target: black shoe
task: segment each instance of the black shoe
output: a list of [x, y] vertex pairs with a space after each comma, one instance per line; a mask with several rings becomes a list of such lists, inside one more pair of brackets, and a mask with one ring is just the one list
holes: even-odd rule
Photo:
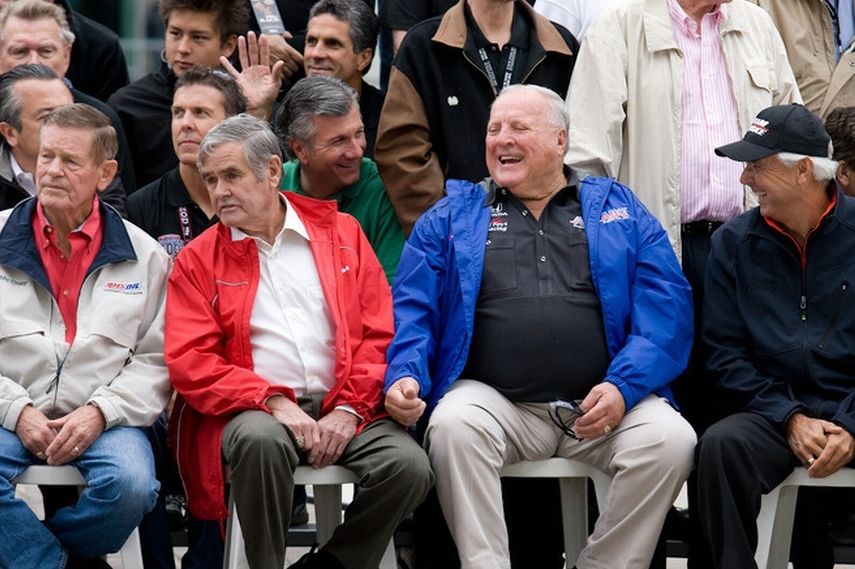
[[314, 544], [308, 553], [304, 555], [289, 567], [297, 569], [345, 569], [343, 565], [333, 556], [324, 549], [317, 550], [318, 545]]
[[309, 520], [309, 516], [305, 502], [301, 503], [295, 503], [292, 509], [292, 512], [290, 520], [290, 527], [302, 526], [308, 524]]
[[164, 502], [169, 531], [172, 532], [184, 531], [186, 528], [186, 500], [184, 496], [176, 494], [169, 494], [164, 497]]

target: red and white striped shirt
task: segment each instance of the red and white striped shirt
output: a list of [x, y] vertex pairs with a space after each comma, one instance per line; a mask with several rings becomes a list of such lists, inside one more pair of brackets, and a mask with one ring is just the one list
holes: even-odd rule
[[675, 40], [684, 57], [682, 104], [681, 198], [681, 223], [703, 220], [726, 221], [743, 212], [744, 191], [739, 179], [742, 168], [740, 163], [714, 155], [714, 148], [741, 139], [737, 108], [719, 34], [719, 25], [722, 15], [719, 5], [698, 23], [685, 13], [676, 0], [668, 0], [669, 12], [672, 20]]

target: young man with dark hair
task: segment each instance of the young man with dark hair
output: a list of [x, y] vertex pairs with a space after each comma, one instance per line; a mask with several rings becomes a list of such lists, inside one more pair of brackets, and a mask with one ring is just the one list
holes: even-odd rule
[[838, 161], [836, 180], [838, 184], [847, 195], [855, 196], [855, 107], [839, 107], [832, 111], [825, 121], [825, 127], [832, 140], [834, 148], [833, 159]]

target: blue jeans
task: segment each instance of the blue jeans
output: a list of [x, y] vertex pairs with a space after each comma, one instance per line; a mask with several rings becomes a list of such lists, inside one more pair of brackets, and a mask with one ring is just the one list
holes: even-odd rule
[[12, 480], [32, 464], [45, 464], [25, 449], [14, 432], [0, 428], [0, 538], [0, 567], [23, 569], [63, 568], [69, 553], [81, 558], [92, 558], [118, 551], [155, 502], [159, 485], [155, 477], [150, 444], [140, 429], [127, 427], [115, 427], [102, 433], [82, 455], [71, 463], [78, 468], [88, 484], [75, 505], [59, 509], [54, 516], [42, 523], [24, 501], [16, 498]]

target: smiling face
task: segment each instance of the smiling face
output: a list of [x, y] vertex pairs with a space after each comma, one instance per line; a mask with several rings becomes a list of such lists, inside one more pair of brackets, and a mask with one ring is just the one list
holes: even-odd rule
[[92, 205], [92, 199], [96, 192], [105, 190], [115, 175], [117, 164], [115, 160], [102, 160], [94, 155], [94, 133], [90, 130], [78, 128], [66, 128], [49, 124], [42, 127], [40, 134], [40, 146], [36, 169], [37, 196], [48, 218], [52, 220], [60, 217], [82, 220], [88, 216]]
[[308, 23], [304, 54], [304, 66], [307, 77], [319, 75], [334, 77], [341, 79], [357, 89], [361, 82], [361, 74], [371, 61], [372, 49], [366, 49], [358, 53], [354, 52], [354, 45], [350, 36], [350, 24], [329, 14], [322, 14], [312, 18]]
[[323, 198], [359, 181], [361, 161], [365, 150], [365, 131], [358, 109], [355, 105], [346, 115], [340, 117], [330, 116], [317, 116], [313, 118], [315, 129], [311, 142], [291, 140], [291, 149], [300, 161], [303, 173], [310, 183], [303, 190], [314, 197]]
[[745, 163], [744, 169], [740, 178], [741, 183], [750, 187], [758, 199], [761, 214], [767, 217], [789, 226], [802, 215], [803, 193], [798, 184], [800, 173], [800, 163], [790, 167], [785, 165], [774, 154], [758, 160]]
[[251, 235], [258, 235], [266, 232], [270, 225], [270, 221], [281, 209], [278, 191], [278, 184], [281, 177], [281, 161], [274, 155], [267, 164], [264, 177], [258, 179], [247, 162], [243, 144], [236, 142], [228, 142], [213, 148], [207, 155], [203, 155], [200, 173], [208, 190], [213, 207], [220, 221], [228, 227], [235, 227]]
[[70, 62], [71, 46], [65, 43], [59, 25], [52, 19], [46, 18], [35, 20], [25, 20], [13, 16], [8, 19], [0, 34], [0, 74], [16, 66], [31, 63], [37, 63], [42, 64], [50, 68], [61, 78], [65, 76]]
[[538, 93], [524, 90], [517, 90], [498, 97], [491, 110], [486, 137], [486, 160], [489, 173], [497, 184], [508, 188], [516, 195], [523, 198], [533, 193], [542, 192], [554, 185], [556, 179], [563, 179], [563, 160], [565, 152], [567, 134], [564, 129], [550, 123], [548, 102], [544, 96]]
[[220, 32], [216, 25], [216, 14], [212, 12], [204, 12], [186, 9], [176, 9], [169, 13], [165, 37], [165, 57], [168, 65], [175, 75], [179, 76], [194, 65], [201, 67], [220, 68], [220, 56], [229, 57], [234, 50], [238, 39], [230, 36], [225, 42], [221, 41]]
[[226, 118], [223, 94], [216, 89], [207, 85], [195, 84], [181, 87], [174, 93], [172, 109], [172, 136], [173, 146], [180, 163], [190, 166], [195, 167], [200, 143], [209, 130]]

